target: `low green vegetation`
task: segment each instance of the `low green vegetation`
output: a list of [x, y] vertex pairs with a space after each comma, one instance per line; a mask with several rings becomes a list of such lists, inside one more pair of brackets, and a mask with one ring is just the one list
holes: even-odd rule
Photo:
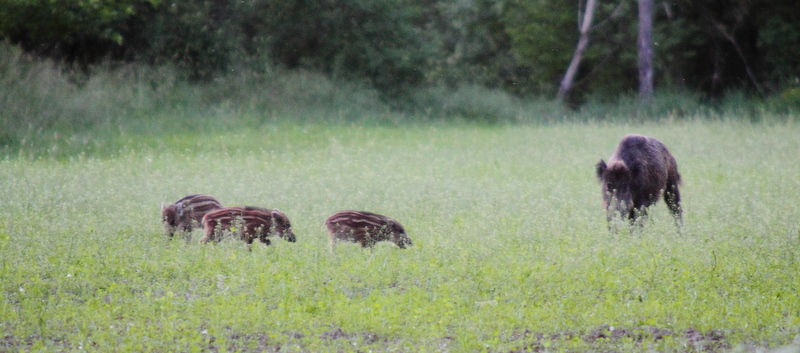
[[[797, 200], [800, 195], [800, 142], [796, 120], [753, 123], [737, 117], [703, 120], [691, 117], [673, 121], [610, 124], [599, 121], [492, 125], [442, 121], [396, 126], [387, 112], [385, 123], [290, 121], [269, 115], [238, 115], [233, 108], [217, 116], [258, 120], [246, 128], [219, 127], [182, 132], [117, 133], [85, 138], [86, 143], [65, 153], [7, 153], [0, 168], [0, 351], [194, 352], [355, 351], [505, 352], [510, 351], [743, 351], [790, 345], [800, 333], [800, 230]], [[641, 234], [608, 233], [593, 164], [609, 156], [622, 136], [633, 131], [662, 139], [676, 157], [682, 174], [686, 233], [678, 233], [663, 203], [656, 204]], [[165, 240], [160, 222], [160, 205], [193, 193], [210, 193], [226, 205], [249, 205], [279, 208], [291, 218], [298, 242], [274, 241], [270, 248], [254, 247], [250, 253], [243, 243], [228, 239], [217, 245], [198, 245], [199, 231], [190, 242]], [[415, 245], [404, 251], [384, 242], [371, 251], [343, 243], [331, 255], [323, 222], [327, 216], [342, 209], [362, 209], [389, 215], [404, 225]], [[174, 124], [193, 122], [178, 113]]]

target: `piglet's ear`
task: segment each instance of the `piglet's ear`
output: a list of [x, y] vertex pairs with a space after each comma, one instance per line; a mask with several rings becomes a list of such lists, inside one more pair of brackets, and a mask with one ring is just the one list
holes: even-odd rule
[[603, 175], [607, 167], [606, 163], [602, 159], [597, 163], [596, 167], [596, 171], [598, 179], [602, 180], [603, 179]]
[[165, 205], [163, 201], [161, 204], [161, 211], [163, 212], [165, 208]]

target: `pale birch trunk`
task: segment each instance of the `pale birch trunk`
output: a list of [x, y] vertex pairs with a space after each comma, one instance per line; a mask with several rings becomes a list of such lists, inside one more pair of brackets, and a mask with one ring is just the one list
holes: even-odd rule
[[562, 80], [561, 81], [557, 97], [561, 102], [565, 101], [573, 87], [573, 82], [583, 55], [588, 46], [593, 14], [596, 6], [596, 0], [587, 0], [585, 12], [579, 29], [580, 31], [580, 37], [574, 54], [572, 59]]

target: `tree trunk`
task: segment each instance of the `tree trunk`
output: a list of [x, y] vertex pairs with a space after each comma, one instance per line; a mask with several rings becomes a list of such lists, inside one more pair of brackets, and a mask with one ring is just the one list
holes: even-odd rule
[[[734, 36], [733, 31], [728, 32], [723, 24], [717, 21], [712, 18], [711, 20], [720, 35], [732, 45], [742, 61], [746, 72], [753, 85], [762, 97], [766, 97], [765, 91], [758, 81], [754, 72], [749, 64], [745, 53]], [[739, 26], [738, 22], [734, 27]]]
[[589, 40], [589, 33], [591, 29], [592, 18], [596, 5], [596, 0], [587, 0], [585, 12], [580, 27], [580, 37], [575, 52], [566, 72], [560, 84], [557, 99], [564, 102], [568, 96], [573, 87], [573, 82], [583, 55], [588, 46]]
[[638, 53], [639, 79], [639, 94], [641, 102], [647, 104], [653, 96], [653, 58], [652, 35], [653, 0], [638, 0], [639, 20], [639, 28], [637, 45]]

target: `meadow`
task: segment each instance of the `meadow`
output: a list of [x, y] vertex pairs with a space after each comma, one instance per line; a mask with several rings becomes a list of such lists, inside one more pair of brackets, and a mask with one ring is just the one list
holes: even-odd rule
[[[639, 352], [643, 351], [688, 352], [755, 351], [785, 346], [800, 350], [800, 156], [800, 129], [796, 122], [761, 122], [686, 120], [656, 124], [583, 122], [487, 125], [445, 122], [407, 126], [270, 122], [257, 129], [119, 137], [101, 153], [78, 153], [62, 158], [6, 158], [0, 162], [0, 351], [193, 352], [288, 352], [334, 351], [385, 352]], [[639, 234], [608, 232], [593, 165], [611, 154], [620, 138], [629, 132], [659, 137], [676, 157], [683, 179], [684, 235], [677, 231], [663, 201], [652, 207], [649, 222]], [[230, 239], [215, 245], [198, 245], [199, 230], [190, 242], [166, 240], [160, 220], [160, 206], [192, 193], [210, 193], [226, 205], [251, 205], [281, 209], [292, 221], [297, 243], [275, 240], [269, 248], [254, 246], [250, 253], [242, 242]], [[329, 214], [346, 209], [367, 210], [387, 215], [403, 223], [414, 245], [405, 251], [383, 242], [370, 251], [343, 242], [330, 254], [323, 222]]]

